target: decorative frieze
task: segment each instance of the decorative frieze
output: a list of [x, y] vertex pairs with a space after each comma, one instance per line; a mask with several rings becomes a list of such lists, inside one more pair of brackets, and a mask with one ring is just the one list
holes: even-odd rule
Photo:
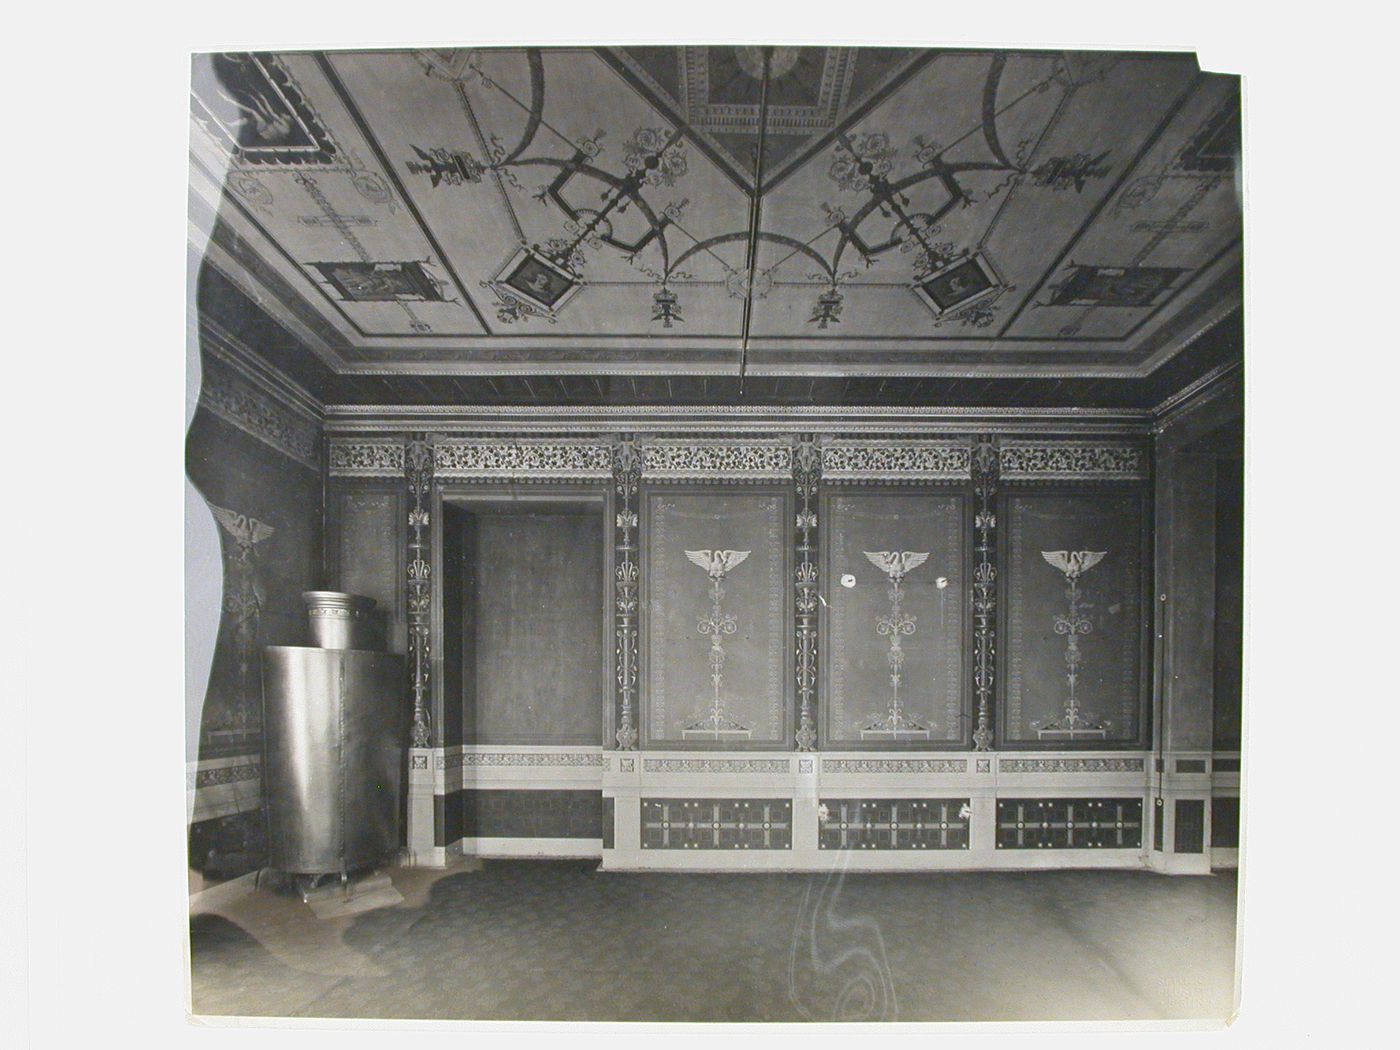
[[1143, 772], [1145, 762], [1140, 758], [1000, 758], [998, 766], [1000, 773], [1092, 773]]
[[606, 757], [598, 753], [576, 752], [523, 753], [519, 752], [468, 752], [457, 756], [438, 755], [436, 759], [437, 768], [443, 769], [450, 765], [465, 769], [472, 768], [601, 768], [606, 766]]
[[929, 773], [961, 774], [967, 772], [968, 764], [967, 759], [889, 758], [822, 758], [822, 772], [832, 774], [888, 774]]
[[645, 772], [728, 773], [788, 773], [791, 767], [787, 759], [690, 758], [644, 758], [643, 768]]
[[795, 572], [796, 650], [795, 672], [799, 710], [795, 740], [799, 751], [807, 752], [816, 749], [817, 735], [814, 716], [817, 672], [817, 650], [819, 597], [818, 582], [816, 497], [822, 469], [821, 452], [813, 439], [804, 439], [797, 444], [793, 461], [793, 475], [797, 493], [798, 511], [795, 522], [798, 562]]
[[1149, 476], [1148, 450], [1145, 446], [1126, 442], [1042, 441], [1004, 440], [1000, 443], [999, 455], [1001, 480], [1070, 481], [1141, 480]]
[[792, 477], [792, 447], [783, 441], [669, 441], [661, 440], [646, 443], [642, 448], [642, 478], [648, 481], [783, 481]]
[[919, 440], [897, 441], [862, 440], [838, 440], [822, 446], [822, 473], [826, 480], [848, 482], [902, 482], [967, 480], [971, 469], [971, 452], [966, 440]]
[[434, 446], [434, 473], [439, 480], [471, 480], [478, 481], [502, 479], [528, 481], [581, 480], [608, 479], [614, 470], [610, 445], [600, 442], [561, 440], [550, 441], [459, 439], [441, 439]]
[[404, 442], [397, 438], [369, 439], [345, 438], [334, 438], [329, 441], [327, 450], [328, 472], [331, 476], [376, 478], [397, 478], [404, 476]]
[[213, 787], [260, 780], [261, 774], [260, 762], [254, 757], [240, 764], [202, 767], [186, 770], [186, 790], [200, 790]]
[[213, 415], [302, 465], [319, 471], [320, 428], [316, 421], [288, 407], [211, 354], [207, 354], [204, 360], [199, 404]]

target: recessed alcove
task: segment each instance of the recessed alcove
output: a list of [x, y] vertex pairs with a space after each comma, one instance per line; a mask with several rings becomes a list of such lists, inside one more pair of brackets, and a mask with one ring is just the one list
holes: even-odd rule
[[442, 542], [443, 616], [442, 639], [445, 737], [466, 745], [598, 745], [602, 744], [608, 680], [606, 538], [602, 498], [544, 493], [444, 497]]

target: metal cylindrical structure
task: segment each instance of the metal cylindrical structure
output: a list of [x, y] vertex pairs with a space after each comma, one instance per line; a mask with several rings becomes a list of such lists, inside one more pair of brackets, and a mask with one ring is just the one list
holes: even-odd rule
[[263, 671], [266, 791], [268, 811], [269, 867], [295, 874], [345, 873], [376, 864], [400, 845], [400, 794], [406, 717], [403, 658], [385, 653], [345, 649], [274, 646], [264, 648]]
[[376, 604], [375, 599], [343, 592], [323, 591], [308, 591], [301, 594], [307, 606], [311, 646], [336, 650], [358, 649], [369, 650], [378, 648], [371, 612]]

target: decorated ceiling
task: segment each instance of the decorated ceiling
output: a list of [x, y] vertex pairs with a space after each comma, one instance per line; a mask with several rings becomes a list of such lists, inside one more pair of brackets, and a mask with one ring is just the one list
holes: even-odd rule
[[606, 372], [788, 374], [1145, 376], [1240, 304], [1239, 80], [1200, 71], [1193, 55], [718, 46], [222, 54], [196, 56], [192, 79], [192, 223], [208, 241], [205, 257], [339, 372], [413, 373]]

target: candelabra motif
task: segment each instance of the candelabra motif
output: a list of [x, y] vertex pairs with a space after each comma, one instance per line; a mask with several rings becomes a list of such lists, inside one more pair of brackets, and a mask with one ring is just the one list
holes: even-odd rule
[[891, 646], [888, 659], [891, 694], [886, 716], [859, 728], [862, 739], [930, 739], [933, 725], [920, 722], [904, 714], [900, 693], [904, 655], [900, 639], [915, 634], [918, 618], [902, 610], [902, 581], [910, 572], [928, 559], [929, 552], [865, 551], [865, 556], [889, 577], [890, 613], [877, 621], [876, 630], [879, 635], [889, 637]]
[[974, 682], [977, 695], [977, 722], [973, 734], [974, 750], [990, 751], [994, 738], [990, 723], [995, 675], [995, 626], [996, 598], [995, 533], [996, 527], [995, 496], [999, 470], [999, 453], [991, 439], [983, 438], [973, 451], [972, 462], [976, 508], [974, 524], [976, 535], [975, 549], [977, 560], [973, 576], [973, 610], [975, 627]]
[[795, 450], [793, 470], [800, 506], [796, 521], [799, 560], [795, 579], [796, 601], [796, 683], [799, 703], [798, 722], [795, 739], [799, 751], [813, 751], [818, 739], [813, 712], [817, 673], [818, 568], [814, 558], [817, 517], [813, 505], [821, 472], [821, 451], [814, 441], [804, 439]]
[[711, 669], [712, 695], [708, 713], [682, 728], [682, 739], [748, 739], [751, 735], [750, 728], [725, 713], [722, 696], [723, 670], [725, 659], [722, 637], [737, 632], [737, 619], [732, 615], [723, 611], [723, 582], [727, 574], [748, 558], [752, 551], [720, 550], [685, 550], [688, 560], [706, 571], [711, 581], [711, 609], [709, 615], [697, 618], [697, 632], [710, 638], [709, 660]]
[[430, 495], [433, 478], [433, 449], [425, 434], [409, 436], [404, 452], [404, 463], [409, 502], [408, 524], [409, 532], [406, 580], [410, 667], [413, 701], [412, 748], [431, 747], [430, 692], [430, 626], [432, 583], [429, 553]]
[[1077, 689], [1079, 674], [1083, 659], [1078, 637], [1092, 633], [1093, 623], [1085, 611], [1093, 606], [1082, 600], [1078, 579], [1106, 557], [1107, 551], [1059, 551], [1041, 551], [1042, 556], [1047, 563], [1064, 574], [1068, 585], [1065, 593], [1068, 600], [1068, 608], [1066, 614], [1055, 614], [1054, 631], [1068, 638], [1065, 659], [1068, 689], [1063, 719], [1037, 727], [1038, 736], [1042, 739], [1106, 738], [1109, 722], [1094, 721], [1081, 716]]
[[638, 493], [641, 474], [641, 457], [636, 445], [626, 438], [615, 448], [613, 464], [614, 485], [617, 496], [616, 534], [615, 603], [615, 648], [616, 678], [620, 707], [618, 728], [615, 735], [620, 750], [636, 750], [639, 733], [633, 723], [633, 708], [637, 685], [638, 649], [639, 569], [633, 531], [638, 528], [638, 516], [635, 503]]

